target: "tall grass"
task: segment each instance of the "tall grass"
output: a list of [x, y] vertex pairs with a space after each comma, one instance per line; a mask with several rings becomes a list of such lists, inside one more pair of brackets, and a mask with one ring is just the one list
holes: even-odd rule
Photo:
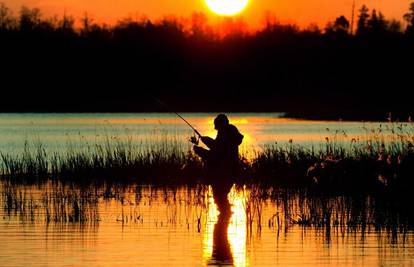
[[320, 187], [327, 186], [331, 189], [335, 187], [344, 189], [348, 186], [353, 190], [364, 189], [377, 186], [387, 187], [396, 183], [413, 183], [411, 178], [414, 174], [414, 128], [412, 124], [392, 124], [381, 125], [376, 129], [366, 129], [365, 136], [350, 138], [344, 131], [336, 131], [332, 132], [328, 129], [324, 144], [317, 148], [313, 147], [308, 148], [297, 145], [292, 140], [286, 145], [275, 144], [264, 146], [262, 150], [257, 153], [250, 166], [252, 170], [262, 181], [279, 184], [302, 185], [316, 185]]
[[82, 148], [76, 148], [69, 143], [65, 151], [47, 153], [41, 143], [30, 146], [26, 141], [23, 153], [19, 155], [5, 154], [0, 151], [2, 171], [2, 178], [10, 180], [31, 182], [53, 180], [66, 180], [71, 181], [96, 180], [96, 182], [108, 180], [118, 180], [127, 179], [131, 181], [138, 179], [142, 181], [161, 178], [168, 180], [173, 178], [178, 179], [184, 174], [188, 175], [192, 172], [201, 168], [201, 162], [189, 151], [185, 152], [176, 140], [168, 140], [148, 145], [134, 144], [129, 140], [125, 141], [113, 140], [107, 138], [106, 142], [86, 146]]
[[[414, 129], [412, 123], [403, 124], [389, 123], [380, 126], [376, 129], [366, 129], [365, 136], [351, 138], [344, 132], [327, 130], [326, 142], [317, 147], [306, 148], [295, 144], [292, 139], [288, 144], [281, 145], [276, 143], [262, 147], [250, 160], [243, 158], [237, 178], [242, 182], [256, 182], [283, 185], [325, 187], [329, 189], [364, 189], [379, 187], [388, 187], [394, 184], [404, 185], [413, 185], [412, 178], [414, 171]], [[30, 146], [27, 141], [21, 154], [9, 154], [0, 152], [1, 178], [18, 182], [42, 182], [51, 180], [101, 183], [105, 181], [142, 182], [155, 183], [159, 182], [176, 183], [184, 183], [195, 182], [204, 175], [203, 163], [187, 146], [183, 146], [176, 138], [167, 138], [151, 143], [138, 143], [128, 139], [122, 142], [120, 139], [107, 137], [105, 142], [87, 145], [79, 148], [69, 144], [65, 150], [57, 152], [48, 152], [40, 142]]]

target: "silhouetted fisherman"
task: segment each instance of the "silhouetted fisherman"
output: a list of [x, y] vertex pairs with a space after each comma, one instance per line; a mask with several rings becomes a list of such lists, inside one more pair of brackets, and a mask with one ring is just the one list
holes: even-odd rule
[[201, 137], [201, 141], [210, 149], [208, 150], [198, 146], [194, 146], [195, 153], [203, 159], [207, 164], [208, 169], [213, 172], [217, 172], [231, 176], [234, 175], [239, 163], [239, 153], [238, 146], [242, 143], [243, 137], [235, 126], [230, 124], [227, 116], [223, 114], [219, 114], [214, 121], [215, 128], [218, 132], [215, 140], [206, 136]]
[[238, 146], [242, 143], [243, 137], [235, 126], [230, 124], [227, 116], [223, 114], [219, 114], [214, 121], [215, 128], [218, 132], [215, 140], [209, 137], [201, 137], [201, 141], [210, 149], [205, 149], [199, 146], [194, 146], [194, 152], [206, 162], [209, 173], [209, 180], [212, 186], [215, 202], [223, 216], [228, 216], [231, 212], [231, 208], [227, 196], [233, 185], [233, 179], [237, 172], [239, 164], [239, 153]]

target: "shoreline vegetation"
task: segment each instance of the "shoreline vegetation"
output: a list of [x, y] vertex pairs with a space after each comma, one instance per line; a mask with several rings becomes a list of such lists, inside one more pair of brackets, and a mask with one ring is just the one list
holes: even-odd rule
[[66, 13], [62, 16], [47, 17], [37, 8], [22, 7], [20, 12], [13, 13], [6, 5], [0, 3], [0, 51], [7, 51], [2, 54], [1, 78], [4, 99], [18, 99], [18, 101], [5, 101], [0, 107], [1, 112], [51, 112], [116, 112], [159, 111], [152, 101], [153, 97], [160, 97], [176, 111], [240, 111], [287, 112], [294, 117], [323, 119], [384, 120], [389, 111], [402, 122], [413, 115], [412, 94], [407, 87], [412, 81], [411, 68], [406, 66], [414, 61], [414, 3], [407, 7], [407, 14], [400, 20], [385, 18], [381, 11], [364, 6], [357, 9], [354, 24], [350, 17], [340, 16], [324, 27], [313, 25], [303, 28], [293, 24], [283, 24], [272, 14], [264, 15], [262, 28], [250, 33], [242, 18], [226, 18], [221, 26], [225, 34], [215, 31], [203, 13], [196, 13], [185, 22], [176, 17], [166, 17], [154, 22], [146, 18], [126, 18], [113, 25], [97, 24], [88, 13], [82, 18], [75, 18]]
[[[414, 170], [414, 128], [412, 123], [401, 123], [391, 122], [380, 126], [376, 129], [367, 129], [367, 136], [351, 138], [344, 132], [327, 130], [326, 142], [317, 147], [306, 148], [295, 144], [293, 139], [284, 145], [275, 144], [260, 147], [249, 156], [242, 155], [240, 170], [234, 182], [238, 184], [250, 183], [295, 188], [316, 188], [327, 191], [360, 192], [374, 191], [378, 189], [399, 192], [409, 192], [414, 184], [413, 176]], [[33, 184], [51, 181], [93, 184], [113, 183], [138, 184], [187, 184], [208, 183], [206, 171], [201, 161], [189, 148], [179, 144], [174, 138], [157, 143], [145, 145], [127, 140], [108, 137], [104, 143], [92, 144], [79, 148], [69, 145], [66, 150], [58, 152], [47, 151], [40, 142], [32, 144], [26, 142], [22, 154], [0, 153], [1, 179], [14, 183]]]

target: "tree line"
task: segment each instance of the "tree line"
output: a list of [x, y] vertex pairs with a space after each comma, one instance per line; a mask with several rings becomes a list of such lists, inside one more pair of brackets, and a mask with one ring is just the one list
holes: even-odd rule
[[412, 72], [404, 66], [414, 59], [414, 2], [403, 17], [406, 26], [400, 21], [388, 19], [379, 11], [363, 6], [359, 9], [355, 23], [341, 15], [322, 29], [315, 25], [304, 28], [291, 24], [282, 24], [270, 14], [265, 15], [263, 28], [253, 32], [248, 32], [246, 23], [241, 19], [224, 19], [218, 28], [212, 27], [203, 13], [195, 13], [186, 22], [174, 17], [168, 17], [155, 22], [144, 17], [140, 19], [127, 18], [112, 26], [95, 23], [87, 13], [78, 21], [68, 14], [45, 18], [39, 9], [22, 7], [18, 16], [14, 16], [6, 5], [0, 3], [0, 50], [1, 54], [0, 89], [4, 99], [13, 99], [0, 105], [0, 111], [157, 111], [150, 100], [152, 96], [158, 96], [172, 104], [178, 109], [189, 111], [217, 110], [244, 111], [290, 111], [300, 114], [312, 114], [316, 117], [329, 116], [336, 118], [340, 116], [366, 117], [391, 111], [407, 114], [412, 111], [410, 88]]
[[[79, 20], [80, 27], [75, 27], [76, 19], [72, 16], [65, 13], [60, 19], [57, 15], [47, 18], [44, 17], [40, 9], [22, 6], [18, 15], [15, 17], [9, 7], [0, 1], [0, 29], [3, 34], [10, 31], [46, 33], [64, 33], [70, 35], [86, 36], [100, 33], [100, 35], [113, 35], [115, 31], [124, 29], [129, 26], [135, 26], [135, 29], [148, 30], [152, 27], [175, 31], [187, 36], [207, 37], [211, 39], [218, 39], [222, 35], [248, 35], [246, 30], [247, 25], [242, 18], [226, 18], [217, 27], [219, 30], [214, 31], [214, 27], [208, 25], [208, 21], [207, 17], [204, 13], [194, 12], [190, 19], [185, 20], [174, 17], [166, 17], [155, 23], [144, 16], [138, 19], [127, 18], [118, 22], [115, 26], [110, 26], [106, 24], [98, 24], [85, 12], [84, 16]], [[310, 31], [316, 33], [351, 35], [362, 36], [385, 34], [404, 34], [411, 37], [414, 33], [414, 3], [410, 3], [408, 12], [403, 15], [403, 19], [406, 24], [405, 30], [401, 21], [395, 19], [387, 20], [382, 12], [375, 9], [371, 11], [365, 4], [360, 8], [356, 24], [356, 31], [354, 31], [354, 22], [342, 15], [333, 21], [328, 23], [323, 31], [315, 23], [299, 31], [299, 27], [293, 24], [284, 25], [280, 24], [275, 16], [268, 12], [264, 16], [264, 27], [257, 32], [266, 32], [287, 27], [296, 32], [306, 32]]]

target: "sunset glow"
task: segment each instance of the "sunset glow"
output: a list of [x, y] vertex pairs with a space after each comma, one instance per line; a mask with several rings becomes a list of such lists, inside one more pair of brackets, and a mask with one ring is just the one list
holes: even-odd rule
[[[3, 0], [5, 4], [11, 8], [14, 14], [18, 14], [22, 5], [32, 8], [36, 7], [40, 9], [44, 17], [61, 16], [65, 13], [74, 16], [78, 24], [86, 11], [95, 23], [103, 23], [114, 24], [125, 18], [138, 19], [145, 17], [155, 21], [168, 16], [173, 16], [184, 20], [190, 23], [191, 16], [194, 12], [207, 14], [209, 24], [215, 24], [219, 19], [216, 14], [232, 14], [239, 8], [242, 12], [238, 13], [251, 29], [263, 27], [265, 14], [269, 13], [282, 22], [294, 23], [302, 27], [306, 27], [313, 22], [321, 27], [325, 27], [327, 22], [333, 20], [338, 16], [343, 15], [350, 19], [352, 12], [352, 0], [335, 2], [316, 0], [306, 1], [302, 0], [280, 1], [266, 0], [258, 1], [238, 0], [228, 0], [219, 4], [219, 0], [176, 1], [172, 0], [154, 1], [139, 0], [133, 1], [122, 0], [116, 1], [108, 0], [104, 1], [96, 0], [84, 1], [76, 0], [70, 1], [42, 0]], [[357, 10], [364, 4], [373, 9], [381, 10], [386, 17], [401, 20], [403, 15], [407, 10], [410, 0], [393, 1], [395, 0], [373, 1], [364, 0], [355, 2]], [[245, 6], [248, 1], [247, 7], [243, 9], [239, 6]]]

